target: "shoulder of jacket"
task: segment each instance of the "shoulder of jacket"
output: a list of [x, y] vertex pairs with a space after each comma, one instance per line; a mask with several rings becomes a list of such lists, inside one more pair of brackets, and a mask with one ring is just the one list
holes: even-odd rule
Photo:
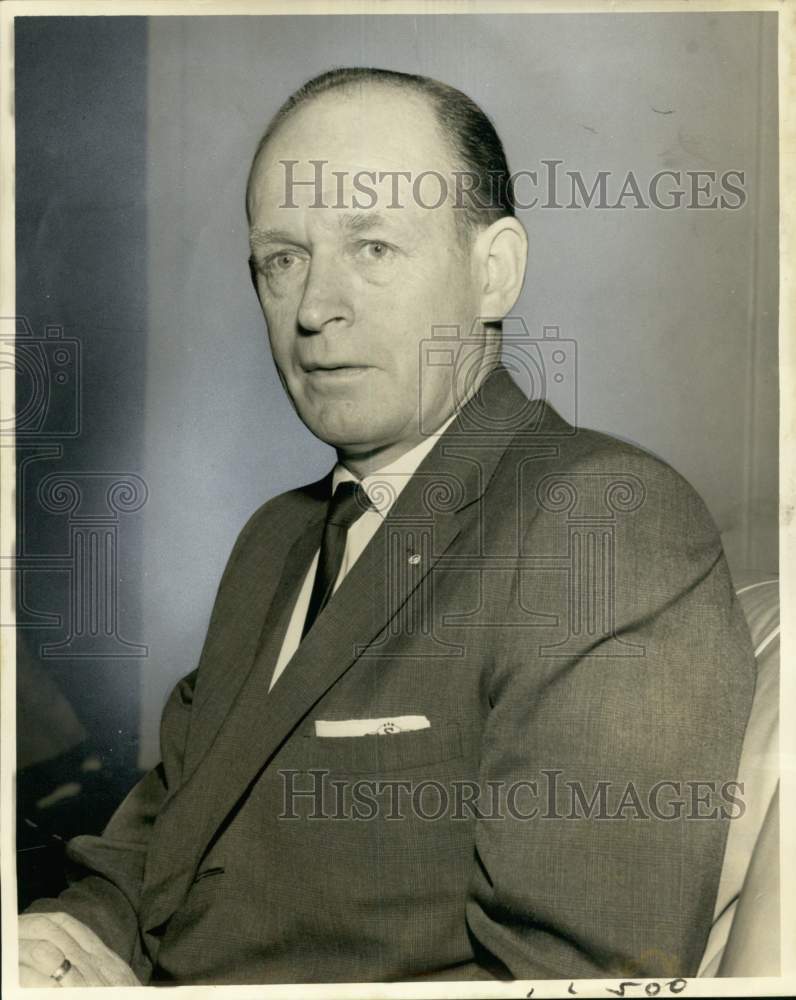
[[684, 476], [662, 457], [634, 442], [604, 432], [586, 428], [574, 428], [562, 422], [562, 426], [569, 428], [570, 433], [544, 435], [529, 439], [528, 458], [539, 452], [539, 443], [556, 448], [554, 453], [540, 454], [540, 469], [544, 468], [544, 473], [617, 474], [634, 473], [654, 478], [662, 483], [670, 483], [674, 489], [695, 490]]
[[268, 532], [286, 530], [294, 522], [306, 520], [317, 510], [321, 509], [328, 486], [328, 475], [321, 479], [309, 484], [289, 490], [270, 498], [255, 509], [244, 524], [238, 536], [236, 547], [247, 539], [264, 531]]
[[711, 515], [696, 488], [666, 460], [638, 444], [600, 431], [570, 427], [570, 433], [533, 436], [526, 444], [517, 439], [503, 456], [498, 492], [505, 498], [509, 487], [515, 497], [526, 496], [529, 489], [541, 495], [563, 484], [578, 492], [582, 489], [595, 501], [601, 495], [620, 510], [632, 511], [643, 508], [663, 521], [692, 519], [710, 534], [717, 530]]

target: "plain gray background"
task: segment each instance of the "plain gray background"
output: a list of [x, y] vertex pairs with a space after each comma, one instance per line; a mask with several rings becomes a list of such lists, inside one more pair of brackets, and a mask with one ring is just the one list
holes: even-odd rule
[[[98, 393], [114, 396], [93, 424], [92, 453], [103, 465], [137, 472], [149, 486], [149, 501], [124, 530], [123, 593], [132, 640], [148, 644], [146, 659], [103, 665], [122, 676], [117, 698], [130, 700], [130, 678], [139, 680], [140, 766], [156, 762], [159, 713], [171, 685], [196, 666], [220, 572], [236, 536], [249, 514], [266, 498], [326, 473], [334, 455], [299, 424], [277, 380], [248, 272], [243, 193], [249, 162], [260, 133], [278, 106], [302, 81], [335, 65], [374, 65], [435, 76], [468, 92], [495, 120], [513, 170], [539, 169], [542, 159], [559, 159], [591, 181], [599, 170], [648, 179], [659, 170], [744, 170], [748, 201], [742, 210], [532, 210], [519, 213], [531, 236], [527, 282], [517, 310], [535, 337], [549, 324], [578, 343], [578, 421], [637, 443], [667, 460], [697, 487], [718, 522], [734, 576], [777, 569], [777, 197], [776, 14], [648, 14], [129, 18], [129, 31], [105, 30], [110, 18], [26, 18], [26, 45], [16, 59], [28, 102], [28, 164], [53, 165], [47, 188], [22, 184], [16, 210], [28, 213], [32, 270], [49, 261], [47, 299], [31, 282], [28, 307], [60, 323], [66, 298], [80, 299], [75, 316], [90, 317], [101, 300], [104, 318], [66, 333], [82, 336]], [[90, 239], [75, 240], [73, 225], [57, 228], [67, 210]], [[66, 685], [86, 685], [88, 673], [75, 670]], [[123, 131], [113, 117], [127, 114]]]

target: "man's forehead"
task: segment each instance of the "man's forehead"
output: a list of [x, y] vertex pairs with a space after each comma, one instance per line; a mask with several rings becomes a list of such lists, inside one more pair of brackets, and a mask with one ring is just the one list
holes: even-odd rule
[[424, 158], [439, 150], [444, 143], [432, 102], [423, 95], [395, 87], [376, 84], [354, 88], [342, 87], [311, 98], [291, 111], [276, 129], [268, 145], [275, 150], [300, 150], [306, 154], [321, 153], [332, 145], [343, 155], [349, 154], [354, 161], [365, 155], [387, 155], [399, 160], [418, 151]]
[[361, 179], [370, 173], [409, 174], [413, 177], [428, 171], [449, 173], [453, 168], [453, 158], [448, 141], [442, 132], [430, 103], [421, 96], [386, 87], [366, 87], [351, 94], [344, 90], [324, 94], [295, 109], [278, 127], [258, 156], [252, 171], [252, 184], [267, 191], [282, 184], [286, 173], [285, 164], [295, 161], [290, 174], [300, 179], [315, 178], [315, 162], [324, 163], [324, 183], [329, 187], [345, 189], [355, 186], [357, 175]]
[[343, 236], [362, 234], [376, 230], [408, 233], [425, 231], [428, 226], [446, 229], [453, 223], [457, 193], [456, 185], [449, 171], [373, 170], [336, 171], [325, 161], [290, 160], [275, 163], [269, 175], [254, 176], [249, 192], [249, 218], [252, 237], [276, 229]]

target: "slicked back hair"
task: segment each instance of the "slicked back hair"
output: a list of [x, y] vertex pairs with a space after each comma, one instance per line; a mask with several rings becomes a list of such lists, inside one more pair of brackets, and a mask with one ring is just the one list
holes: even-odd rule
[[428, 77], [372, 67], [343, 67], [330, 70], [309, 80], [288, 98], [273, 117], [258, 144], [252, 163], [252, 171], [260, 153], [288, 117], [296, 110], [321, 95], [337, 89], [351, 90], [364, 85], [379, 84], [424, 97], [429, 101], [439, 127], [450, 145], [454, 162], [453, 168], [469, 175], [458, 192], [453, 206], [459, 231], [470, 236], [503, 216], [515, 216], [515, 205], [509, 169], [502, 143], [490, 119], [472, 99], [454, 87]]

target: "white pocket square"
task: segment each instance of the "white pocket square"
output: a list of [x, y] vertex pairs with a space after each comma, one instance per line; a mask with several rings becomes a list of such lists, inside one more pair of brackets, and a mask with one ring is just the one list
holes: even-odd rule
[[335, 721], [315, 720], [315, 736], [320, 737], [351, 737], [371, 735], [386, 735], [430, 728], [430, 723], [427, 717], [423, 715], [408, 715], [369, 719], [333, 720]]

